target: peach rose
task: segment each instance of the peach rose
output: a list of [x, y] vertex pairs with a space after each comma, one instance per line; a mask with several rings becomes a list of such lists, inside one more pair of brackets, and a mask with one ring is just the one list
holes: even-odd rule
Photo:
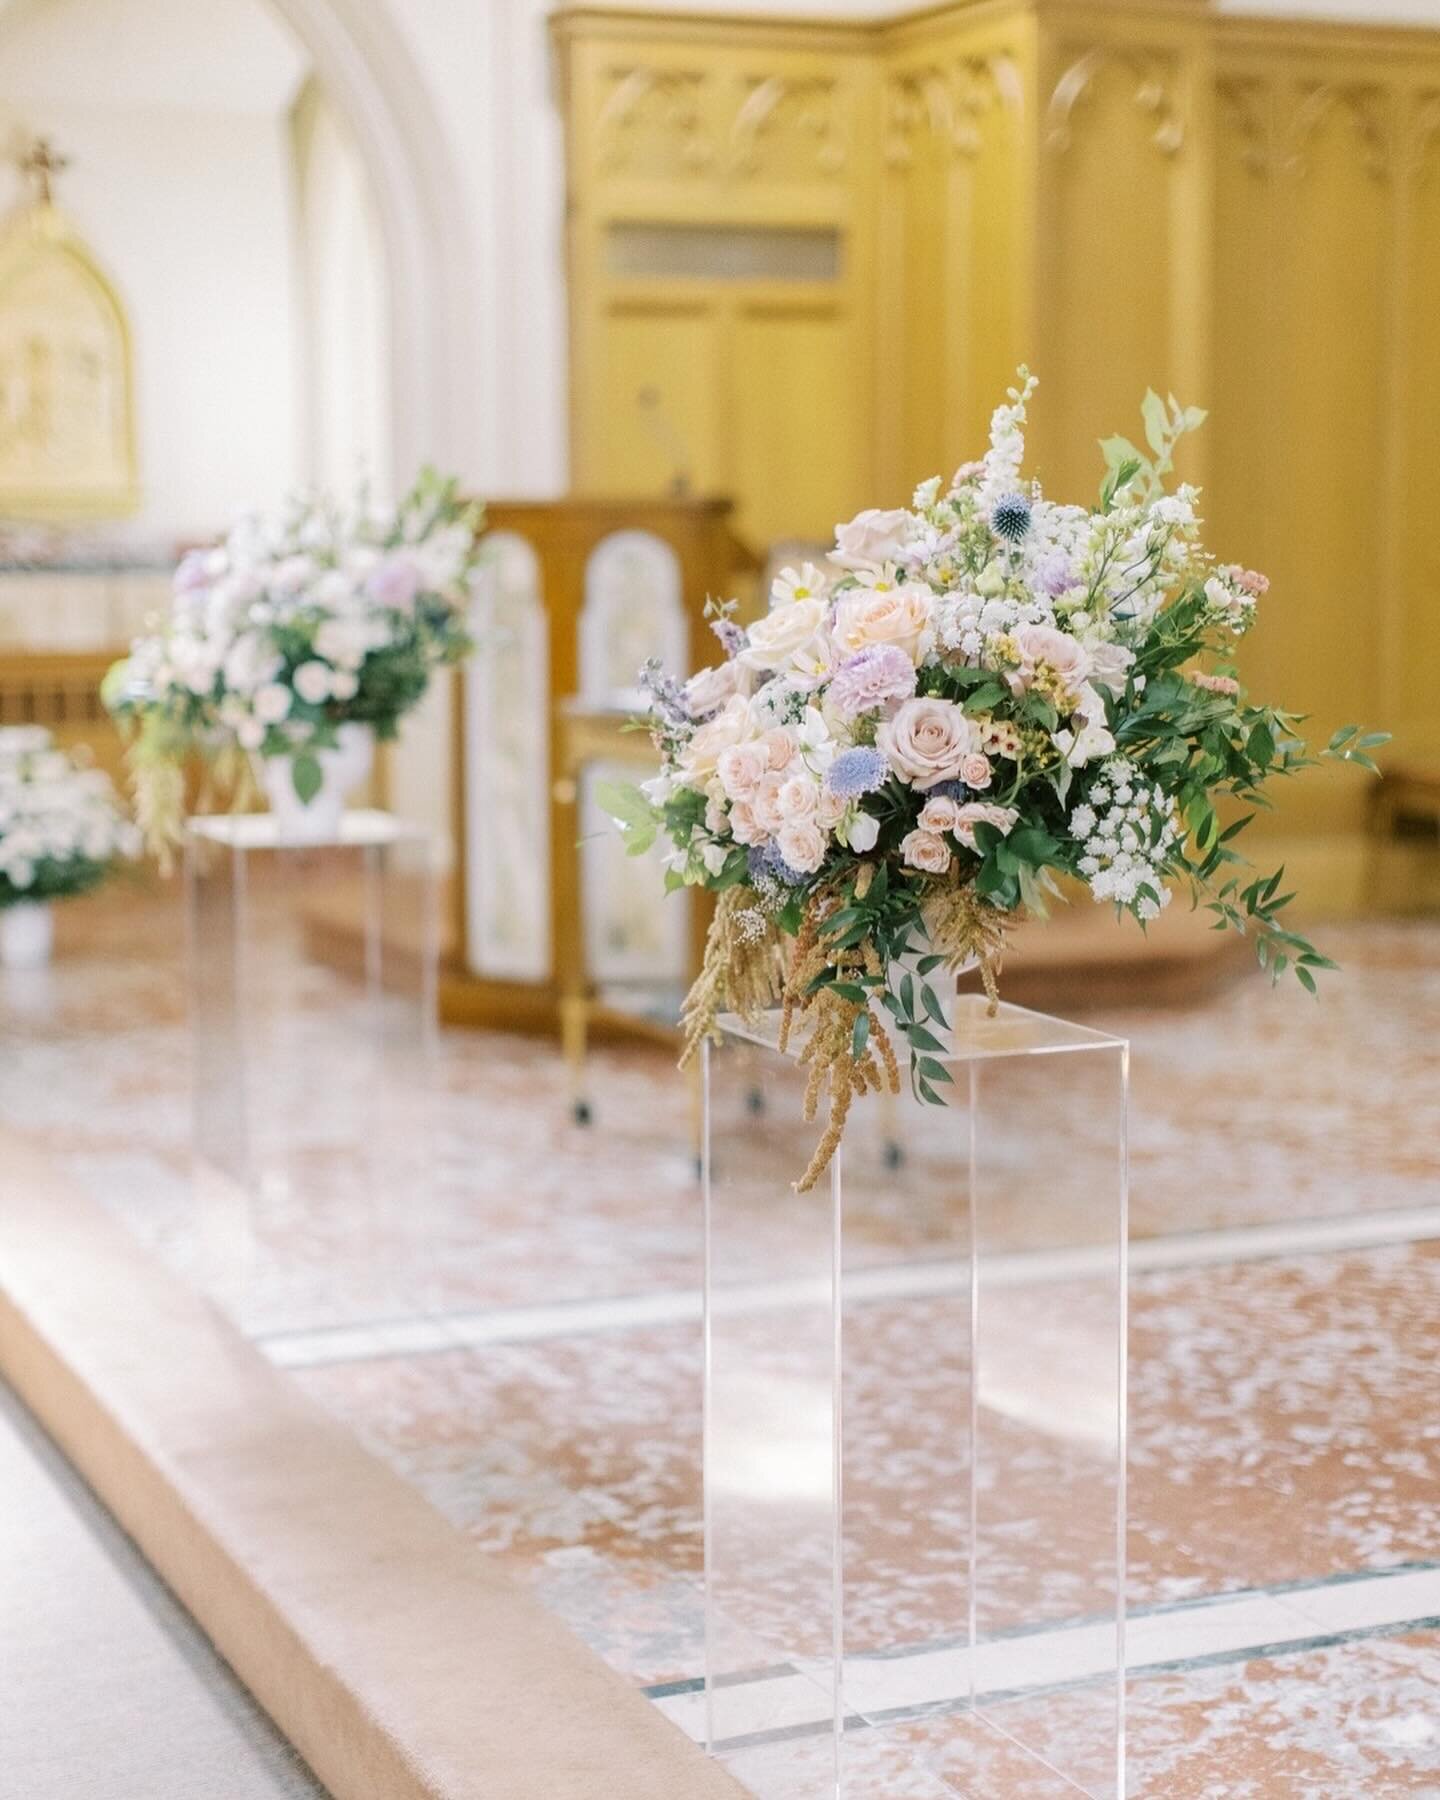
[[823, 862], [825, 854], [825, 837], [813, 820], [799, 820], [783, 826], [777, 835], [777, 846], [782, 857], [789, 866], [798, 872], [807, 874], [816, 872]]
[[939, 835], [954, 830], [958, 821], [959, 809], [957, 802], [950, 797], [935, 795], [927, 800], [918, 817], [918, 827], [925, 832]]
[[805, 773], [786, 780], [777, 797], [777, 803], [783, 815], [791, 823], [814, 818], [817, 813], [819, 790], [814, 780]]
[[718, 714], [695, 732], [680, 757], [680, 766], [687, 779], [693, 782], [715, 772], [721, 752], [750, 736], [749, 704], [740, 695], [734, 695]]
[[726, 796], [733, 801], [751, 799], [759, 782], [768, 769], [768, 760], [763, 743], [753, 740], [727, 747], [718, 757], [716, 771]]
[[798, 746], [794, 734], [782, 727], [775, 727], [762, 734], [759, 741], [766, 753], [768, 769], [778, 771], [788, 768], [798, 755]]
[[794, 668], [809, 673], [826, 661], [823, 631], [826, 604], [816, 598], [781, 604], [749, 627], [746, 646], [736, 659], [745, 667], [766, 671], [780, 671]]
[[988, 759], [983, 753], [975, 752], [965, 757], [961, 763], [960, 779], [971, 789], [982, 791], [991, 785], [993, 771]]
[[955, 835], [966, 848], [973, 850], [977, 848], [974, 829], [976, 824], [983, 822], [997, 827], [1004, 835], [1008, 835], [1019, 817], [1018, 810], [993, 803], [969, 802], [959, 808], [955, 828]]
[[870, 508], [862, 511], [850, 521], [836, 526], [836, 548], [829, 559], [841, 568], [858, 569], [880, 565], [895, 558], [905, 543], [910, 524], [910, 515], [902, 509], [885, 510]]
[[922, 872], [941, 875], [949, 870], [952, 860], [951, 852], [941, 836], [922, 829], [912, 830], [903, 840], [900, 847], [903, 859], [908, 866]]
[[921, 791], [959, 777], [962, 760], [977, 749], [975, 728], [958, 704], [938, 698], [914, 698], [903, 703], [892, 718], [880, 723], [875, 743], [901, 777]]
[[889, 588], [857, 588], [843, 595], [837, 603], [833, 635], [839, 649], [849, 655], [873, 646], [892, 645], [902, 650], [915, 664], [921, 660], [931, 623], [932, 596], [923, 584], [909, 583]]
[[729, 815], [729, 828], [736, 841], [743, 845], [752, 846], [764, 842], [768, 835], [757, 819], [753, 804], [749, 801], [738, 801], [732, 805]]
[[781, 774], [771, 771], [762, 777], [750, 801], [756, 821], [767, 834], [777, 833], [785, 822], [785, 815], [779, 803], [779, 796], [785, 784], [785, 779]]

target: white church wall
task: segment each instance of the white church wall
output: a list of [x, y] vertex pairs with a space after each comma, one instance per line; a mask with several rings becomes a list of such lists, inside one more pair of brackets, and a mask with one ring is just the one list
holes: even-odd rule
[[[56, 194], [102, 261], [125, 301], [133, 330], [144, 507], [128, 529], [149, 539], [206, 532], [246, 505], [272, 503], [299, 474], [300, 435], [293, 204], [285, 114], [304, 63], [299, 49], [258, 0], [207, 0], [203, 21], [184, 0], [32, 0], [0, 11], [0, 134], [45, 133], [71, 161]], [[21, 195], [18, 179], [0, 174], [0, 206]]]

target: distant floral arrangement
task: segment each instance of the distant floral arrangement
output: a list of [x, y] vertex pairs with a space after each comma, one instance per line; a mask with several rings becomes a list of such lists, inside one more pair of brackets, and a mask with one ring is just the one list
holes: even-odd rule
[[[644, 672], [662, 773], [639, 789], [607, 786], [603, 799], [636, 854], [667, 837], [667, 884], [706, 887], [719, 895], [703, 968], [684, 1011], [687, 1060], [726, 1008], [749, 1020], [780, 1003], [783, 1047], [797, 1018], [806, 1020], [807, 1118], [828, 1087], [829, 1126], [799, 1184], [810, 1188], [833, 1155], [854, 1095], [899, 1082], [890, 1028], [904, 1041], [917, 1096], [941, 1102], [944, 1009], [929, 978], [978, 963], [993, 1006], [1006, 928], [1059, 893], [1057, 877], [1072, 877], [1142, 923], [1157, 918], [1181, 884], [1217, 915], [1217, 927], [1254, 932], [1261, 962], [1314, 990], [1316, 971], [1334, 966], [1285, 923], [1281, 873], [1245, 879], [1235, 841], [1252, 814], [1222, 826], [1215, 807], [1222, 796], [1261, 806], [1264, 783], [1312, 764], [1293, 715], [1249, 702], [1229, 659], [1269, 586], [1263, 575], [1214, 560], [1200, 544], [1195, 487], [1165, 491], [1177, 441], [1205, 415], [1148, 393], [1143, 408], [1149, 455], [1121, 437], [1104, 441], [1107, 469], [1096, 508], [1050, 502], [1022, 473], [1026, 408], [1037, 383], [1026, 371], [993, 416], [989, 451], [942, 488], [938, 477], [917, 488], [911, 509], [867, 510], [839, 528], [828, 568], [786, 569], [774, 583], [768, 614], [742, 629], [729, 603], [711, 610], [727, 660], [678, 685], [653, 665]], [[1341, 729], [1321, 754], [1373, 768], [1367, 752], [1385, 738]]]
[[346, 507], [314, 494], [294, 498], [279, 515], [246, 517], [213, 549], [190, 552], [176, 570], [171, 616], [108, 674], [103, 695], [113, 715], [134, 733], [131, 759], [141, 820], [155, 848], [174, 840], [183, 808], [183, 761], [196, 749], [219, 758], [231, 782], [243, 775], [245, 755], [288, 759], [298, 797], [307, 802], [321, 783], [319, 753], [333, 748], [342, 725], [369, 725], [381, 740], [394, 737], [400, 718], [423, 697], [434, 667], [459, 660], [470, 647], [466, 624], [482, 508], [460, 496], [457, 482], [426, 470], [397, 507], [376, 507], [363, 490]]
[[43, 730], [26, 728], [0, 732], [0, 908], [48, 901], [84, 893], [99, 885], [120, 862], [140, 854], [140, 832], [123, 814], [106, 773], [85, 766], [65, 751], [49, 746]]

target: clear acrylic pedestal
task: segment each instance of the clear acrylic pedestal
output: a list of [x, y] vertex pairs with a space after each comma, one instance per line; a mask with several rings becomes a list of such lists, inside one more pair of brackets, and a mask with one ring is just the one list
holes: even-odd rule
[[1004, 1004], [991, 1019], [982, 995], [959, 995], [949, 1007], [947, 1107], [866, 1097], [852, 1107], [842, 1152], [812, 1193], [792, 1192], [824, 1124], [801, 1122], [802, 1071], [778, 1051], [771, 1019], [752, 1031], [732, 1017], [705, 1065], [706, 1393], [705, 1447], [706, 1723], [710, 1747], [760, 1800], [1042, 1800], [1123, 1795], [1124, 1442], [1128, 1047], [1120, 1040]]
[[300, 844], [283, 836], [270, 814], [202, 816], [188, 822], [185, 845], [193, 1063], [197, 1276], [256, 1335], [366, 1322], [424, 1309], [424, 1198], [430, 1183], [431, 1107], [436, 1025], [437, 909], [433, 846], [429, 834], [379, 811], [346, 812], [334, 838]]

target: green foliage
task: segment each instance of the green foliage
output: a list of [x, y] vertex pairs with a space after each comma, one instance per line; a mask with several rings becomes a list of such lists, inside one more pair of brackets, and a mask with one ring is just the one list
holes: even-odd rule
[[291, 773], [294, 790], [301, 803], [308, 806], [320, 790], [323, 778], [321, 765], [316, 755], [308, 750], [295, 756], [291, 766]]
[[596, 802], [620, 827], [627, 854], [634, 856], [643, 854], [651, 848], [661, 825], [666, 819], [665, 811], [653, 804], [634, 784], [608, 781], [597, 781], [593, 790]]

